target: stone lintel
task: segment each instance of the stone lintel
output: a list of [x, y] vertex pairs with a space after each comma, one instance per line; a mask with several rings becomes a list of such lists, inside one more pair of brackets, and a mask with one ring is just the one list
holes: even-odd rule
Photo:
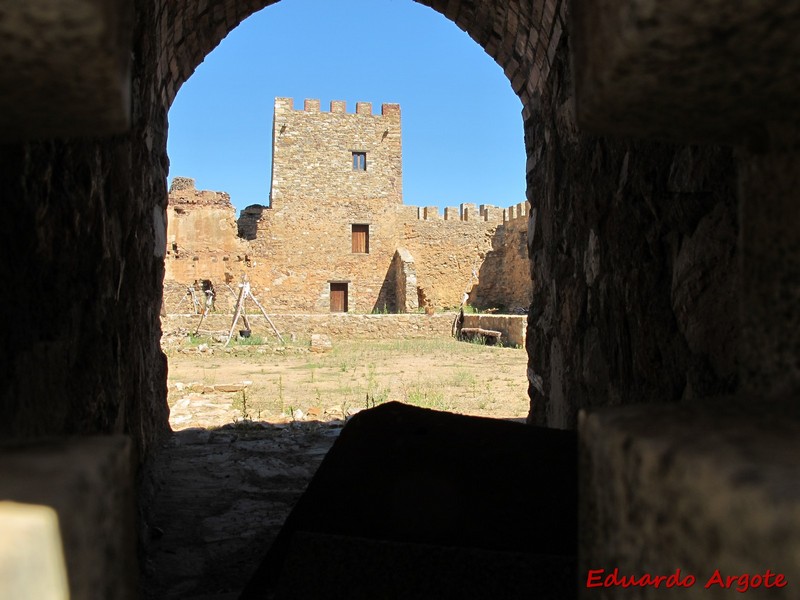
[[574, 0], [571, 4], [571, 32], [578, 121], [582, 127], [593, 132], [659, 138], [684, 142], [709, 141], [728, 143], [759, 136], [768, 123], [798, 120], [800, 114], [797, 92], [800, 85], [800, 3], [775, 0], [741, 3], [699, 3], [689, 0], [656, 3], [649, 0]]
[[[702, 588], [717, 568], [725, 575], [783, 573], [790, 583], [786, 588], [769, 590], [769, 598], [789, 598], [797, 595], [791, 585], [800, 579], [800, 451], [800, 406], [793, 397], [767, 403], [755, 396], [718, 399], [699, 405], [640, 405], [602, 409], [579, 414], [580, 573], [585, 585], [588, 569], [619, 570], [620, 574], [641, 576], [646, 573], [670, 575], [678, 569], [697, 578], [694, 589], [721, 598], [730, 590], [707, 590]], [[664, 589], [644, 588], [637, 598], [660, 598]], [[582, 597], [591, 598], [596, 590], [581, 585]]]

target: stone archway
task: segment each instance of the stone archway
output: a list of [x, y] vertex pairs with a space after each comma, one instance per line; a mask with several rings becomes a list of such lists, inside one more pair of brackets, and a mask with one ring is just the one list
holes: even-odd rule
[[[523, 104], [527, 162], [527, 195], [533, 209], [529, 239], [534, 295], [528, 340], [531, 422], [560, 427], [575, 427], [579, 408], [610, 402], [635, 402], [638, 396], [661, 402], [732, 391], [735, 382], [733, 326], [735, 263], [726, 245], [699, 242], [699, 229], [705, 239], [719, 237], [734, 245], [737, 230], [731, 153], [712, 149], [688, 153], [681, 148], [621, 140], [598, 140], [577, 131], [567, 37], [567, 2], [563, 0], [498, 2], [488, 0], [423, 2], [462, 28], [500, 65]], [[219, 5], [185, 2], [163, 4], [158, 17], [161, 47], [158, 64], [160, 98], [166, 107], [203, 58], [244, 18], [273, 3], [260, 1]], [[691, 296], [692, 276], [716, 280], [721, 290], [713, 294], [727, 301], [724, 311], [710, 312], [710, 297]], [[652, 240], [662, 238], [677, 227], [681, 232], [672, 245], [685, 248], [684, 240], [699, 244], [704, 249], [675, 257], [676, 249]], [[670, 211], [645, 208], [652, 203], [673, 203]], [[728, 349], [712, 356], [714, 347]]]
[[[534, 422], [573, 427], [579, 407], [631, 401], [644, 395], [661, 402], [732, 389], [731, 309], [708, 313], [714, 301], [691, 294], [691, 277], [707, 278], [728, 289], [736, 277], [730, 239], [735, 238], [736, 225], [730, 152], [706, 149], [702, 151], [590, 136], [578, 131], [573, 104], [565, 0], [537, 1], [448, 0], [431, 5], [467, 32], [499, 63], [524, 105], [528, 195], [534, 213], [528, 243], [533, 260], [534, 310], [529, 319], [528, 354]], [[6, 268], [3, 279], [18, 293], [7, 299], [7, 312], [20, 316], [5, 333], [8, 349], [23, 336], [36, 343], [9, 354], [9, 364], [52, 363], [47, 350], [62, 339], [75, 355], [32, 385], [21, 373], [9, 378], [5, 393], [37, 396], [33, 403], [6, 402], [8, 427], [30, 432], [133, 431], [142, 453], [166, 431], [164, 361], [158, 345], [166, 197], [167, 108], [183, 81], [231, 29], [268, 2], [140, 2], [134, 5], [130, 131], [116, 137], [6, 147], [3, 174], [9, 197], [34, 199], [9, 206], [7, 223], [32, 224], [28, 227], [10, 226], [4, 239], [6, 256], [25, 254], [27, 269]], [[87, 371], [81, 363], [110, 357], [115, 360]], [[687, 248], [687, 261], [675, 261], [675, 248]], [[714, 247], [701, 240], [727, 239]], [[659, 361], [665, 368], [641, 368]]]
[[[448, 0], [432, 6], [466, 31], [500, 63], [525, 105], [528, 194], [534, 210], [528, 243], [535, 287], [527, 349], [534, 422], [573, 427], [579, 407], [690, 401], [737, 391], [738, 332], [748, 341], [742, 373], [750, 401], [772, 417], [745, 438], [760, 445], [755, 464], [738, 462], [740, 445], [720, 456], [706, 436], [720, 427], [718, 406], [699, 407], [694, 433], [701, 445], [683, 445], [686, 414], [674, 413], [662, 446], [676, 452], [654, 453], [636, 443], [652, 423], [652, 411], [645, 410], [614, 438], [612, 460], [590, 456], [602, 467], [585, 487], [611, 506], [619, 522], [604, 523], [597, 531], [621, 531], [620, 540], [640, 540], [643, 546], [610, 550], [614, 559], [627, 556], [634, 572], [648, 552], [665, 550], [654, 525], [651, 537], [642, 536], [642, 516], [657, 526], [669, 514], [677, 524], [698, 516], [642, 499], [640, 490], [659, 500], [686, 497], [687, 485], [705, 507], [709, 484], [732, 512], [704, 516], [703, 530], [736, 532], [738, 539], [712, 537], [709, 547], [678, 529], [704, 567], [731, 547], [760, 570], [796, 553], [797, 536], [786, 535], [790, 505], [776, 504], [775, 530], [740, 521], [742, 485], [762, 485], [746, 476], [775, 457], [775, 432], [797, 412], [768, 402], [797, 389], [797, 183], [795, 26], [800, 18], [797, 3], [761, 2], [736, 11], [734, 21], [717, 5], [690, 21], [684, 4], [570, 2], [573, 8], [604, 10], [606, 28], [590, 17], [583, 22], [616, 38], [625, 26], [639, 45], [624, 45], [616, 74], [630, 75], [631, 60], [655, 48], [666, 61], [641, 60], [638, 73], [647, 82], [677, 83], [665, 102], [679, 112], [703, 105], [728, 132], [745, 122], [750, 144], [735, 164], [730, 148], [678, 146], [588, 135], [577, 127], [567, 38], [584, 45], [578, 55], [603, 57], [589, 71], [601, 85], [608, 82], [603, 46], [588, 27], [566, 28], [566, 1]], [[108, 26], [109, 13], [130, 11], [132, 38], [94, 39], [102, 50], [113, 44], [118, 60], [105, 63], [106, 80], [66, 78], [91, 92], [107, 83], [129, 128], [103, 128], [102, 119], [76, 120], [69, 140], [60, 129], [19, 126], [5, 131], [0, 163], [5, 213], [0, 225], [0, 277], [7, 291], [0, 302], [7, 319], [0, 333], [0, 435], [29, 441], [53, 435], [129, 434], [136, 444], [140, 466], [166, 431], [165, 361], [158, 345], [166, 195], [167, 108], [190, 71], [238, 22], [267, 3], [226, 1], [102, 3], [86, 0], [92, 16]], [[744, 122], [726, 105], [682, 85], [709, 83], [681, 68], [699, 66], [714, 71], [732, 47], [744, 53], [749, 71], [734, 60], [733, 71], [761, 74], [751, 82], [732, 77], [718, 90], [740, 108], [736, 90], [750, 92]], [[49, 44], [20, 44], [17, 40], [58, 29], [27, 25], [2, 42], [18, 52], [15, 75], [35, 79], [42, 72], [27, 68], [31, 56], [64, 73]], [[729, 479], [693, 478], [665, 494], [664, 471], [698, 464], [700, 458], [724, 466]], [[31, 108], [14, 80], [1, 81], [11, 103], [34, 122], [49, 96], [47, 84], [31, 92], [39, 103]], [[646, 132], [661, 131], [644, 96], [620, 95]], [[739, 284], [736, 170], [742, 171], [744, 261]], [[773, 465], [774, 482], [793, 480], [794, 463]], [[730, 443], [741, 441], [742, 412], [729, 421]], [[761, 488], [772, 498], [786, 498], [783, 484]], [[796, 452], [796, 429], [791, 431], [784, 455]], [[591, 439], [610, 440], [600, 421]], [[736, 313], [737, 295], [748, 313], [740, 324]], [[779, 100], [766, 111], [758, 102], [766, 97]], [[676, 565], [664, 554], [661, 563], [667, 572]], [[111, 490], [101, 477], [97, 497]], [[623, 490], [618, 504], [608, 490]], [[697, 139], [683, 131], [674, 137]]]
[[[457, 3], [437, 2], [425, 3], [465, 31], [499, 64], [513, 89], [525, 107], [523, 114], [528, 114], [527, 106], [533, 97], [540, 95], [542, 82], [546, 80], [550, 64], [565, 27], [566, 2], [539, 2], [492, 6], [493, 2]], [[276, 2], [262, 1], [254, 3], [228, 3], [223, 7], [186, 2], [165, 3], [159, 14], [162, 49], [159, 53], [160, 94], [165, 106], [169, 106], [182, 85], [191, 75], [199, 63], [240, 23], [249, 16]]]
[[[490, 0], [429, 0], [420, 2], [445, 16], [468, 34], [500, 65], [525, 108], [541, 89], [547, 77], [566, 22], [566, 2], [562, 0], [515, 0], [511, 2], [494, 2]], [[193, 2], [189, 0], [174, 2], [164, 2], [159, 6], [157, 28], [160, 33], [159, 69], [160, 91], [163, 100], [168, 107], [180, 88], [208, 53], [219, 44], [229, 32], [250, 15], [274, 3], [278, 0], [245, 0], [214, 4], [209, 2]]]

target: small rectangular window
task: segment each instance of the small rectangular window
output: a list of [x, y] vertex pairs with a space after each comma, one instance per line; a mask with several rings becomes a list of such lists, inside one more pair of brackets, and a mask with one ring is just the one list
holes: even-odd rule
[[369, 253], [369, 225], [363, 224], [352, 224], [352, 253]]
[[367, 171], [366, 160], [366, 152], [352, 152], [353, 160], [353, 170], [362, 171]]

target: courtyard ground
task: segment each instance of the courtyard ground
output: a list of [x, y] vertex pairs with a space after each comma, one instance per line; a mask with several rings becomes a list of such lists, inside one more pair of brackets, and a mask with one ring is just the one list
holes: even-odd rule
[[265, 343], [259, 338], [232, 342], [227, 348], [209, 338], [192, 338], [184, 336], [165, 346], [169, 361], [169, 384], [170, 423], [175, 430], [198, 426], [212, 427], [245, 420], [281, 423], [292, 421], [342, 421], [359, 410], [392, 400], [433, 409], [500, 418], [525, 418], [528, 409], [525, 350], [460, 342], [454, 339], [368, 340], [336, 341], [330, 351], [323, 353], [310, 352], [308, 342], [299, 341], [285, 346]]
[[146, 493], [152, 496], [150, 512], [144, 518], [147, 528], [143, 546], [143, 597], [162, 600], [234, 600], [240, 592], [348, 418], [365, 407], [392, 400], [465, 414], [521, 419], [527, 414], [526, 351], [458, 342], [451, 339], [335, 342], [331, 352], [311, 353], [303, 340], [283, 346], [259, 343], [259, 338], [224, 349], [218, 341], [177, 336], [162, 343], [169, 360], [169, 400], [173, 434], [152, 462]]

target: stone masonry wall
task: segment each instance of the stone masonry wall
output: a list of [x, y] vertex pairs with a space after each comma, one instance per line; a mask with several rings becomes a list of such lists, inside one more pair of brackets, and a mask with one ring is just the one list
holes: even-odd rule
[[502, 226], [498, 227], [492, 238], [492, 249], [487, 253], [478, 273], [478, 284], [471, 289], [469, 303], [480, 310], [495, 308], [502, 312], [527, 313], [532, 299], [532, 281], [530, 275], [530, 264], [527, 245], [529, 204], [525, 203], [506, 211], [506, 219]]
[[[272, 177], [270, 203], [274, 209], [291, 204], [296, 210], [303, 211], [312, 203], [317, 205], [344, 198], [355, 200], [383, 199], [386, 203], [402, 203], [402, 161], [400, 107], [396, 104], [382, 104], [381, 115], [373, 115], [371, 103], [357, 102], [355, 114], [347, 114], [344, 101], [332, 101], [329, 112], [320, 112], [320, 100], [305, 100], [303, 110], [294, 110], [292, 98], [276, 98], [274, 103]], [[366, 153], [366, 166], [364, 170], [355, 169], [353, 163], [353, 151]]]
[[574, 427], [579, 408], [644, 402], [659, 403], [685, 401], [736, 391], [737, 289], [739, 273], [735, 252], [738, 229], [735, 193], [736, 169], [730, 148], [681, 146], [597, 137], [581, 133], [576, 126], [566, 38], [555, 57], [547, 91], [539, 111], [526, 120], [526, 145], [528, 153], [528, 192], [532, 200], [529, 246], [534, 287], [527, 337], [532, 422], [558, 427]]
[[167, 242], [165, 266], [165, 281], [181, 281], [188, 285], [203, 279], [232, 283], [237, 264], [245, 260], [245, 246], [237, 236], [238, 230], [235, 215], [235, 209], [231, 203], [229, 195], [223, 192], [203, 191], [196, 190], [193, 179], [175, 177], [171, 186], [167, 211]]
[[[527, 220], [520, 215], [503, 224], [503, 210], [489, 206], [462, 206], [459, 218], [442, 219], [436, 210], [388, 203], [383, 199], [342, 199], [320, 203], [299, 199], [284, 200], [274, 208], [251, 206], [244, 210], [237, 229], [246, 239], [237, 238], [231, 222], [233, 211], [225, 194], [185, 189], [184, 177], [179, 191], [171, 191], [165, 286], [165, 311], [169, 313], [191, 305], [186, 295], [186, 287], [206, 278], [214, 283], [217, 294], [216, 310], [232, 310], [240, 280], [246, 274], [258, 299], [273, 312], [330, 312], [330, 282], [348, 282], [349, 311], [365, 313], [397, 310], [395, 274], [392, 262], [396, 250], [404, 247], [414, 262], [416, 277], [415, 289], [406, 289], [406, 311], [426, 306], [436, 309], [458, 308], [464, 294], [476, 284], [473, 271], [489, 289], [483, 298], [523, 288], [514, 282], [528, 280], [528, 264], [497, 260], [500, 269], [517, 268], [519, 273], [480, 268], [485, 257], [492, 252], [493, 240], [507, 228], [524, 228]], [[369, 226], [369, 253], [352, 253], [352, 224]], [[505, 211], [506, 217], [525, 213], [518, 205]], [[494, 254], [519, 250], [499, 244]], [[490, 304], [510, 306], [512, 302], [498, 297]]]
[[[384, 103], [381, 115], [373, 115], [370, 103], [357, 102], [355, 114], [347, 113], [344, 101], [333, 101], [329, 112], [321, 112], [318, 100], [305, 100], [303, 110], [295, 110], [292, 98], [276, 98], [273, 126], [273, 165], [270, 207], [253, 205], [242, 211], [236, 229], [241, 239], [232, 237], [231, 208], [227, 194], [195, 190], [192, 180], [178, 177], [170, 195], [165, 311], [171, 312], [186, 298], [186, 287], [205, 279], [231, 286], [247, 276], [259, 298], [277, 312], [330, 312], [332, 283], [347, 284], [348, 311], [365, 313], [404, 310], [453, 308], [460, 305], [463, 294], [471, 288], [483, 259], [492, 247], [492, 239], [505, 214], [517, 216], [518, 210], [466, 204], [440, 215], [435, 207], [418, 208], [402, 205], [402, 166], [400, 106]], [[413, 289], [404, 289], [405, 302], [398, 308], [396, 270], [391, 263], [398, 248], [405, 248], [415, 265], [416, 279]], [[368, 251], [353, 251], [353, 227], [368, 227]], [[366, 170], [354, 168], [352, 152], [366, 152]], [[505, 277], [501, 272], [485, 272], [484, 280]], [[227, 304], [230, 294], [222, 294], [218, 308]], [[522, 279], [527, 277], [527, 265], [518, 265]]]
[[159, 314], [165, 245], [166, 173], [166, 108], [160, 101], [161, 82], [155, 73], [160, 47], [151, 29], [157, 21], [157, 7], [151, 2], [134, 1], [133, 45], [124, 51], [135, 56], [130, 83], [132, 89], [131, 128], [124, 134], [95, 139], [88, 130], [83, 138], [42, 140], [0, 145], [0, 179], [3, 191], [3, 217], [0, 221], [0, 277], [9, 292], [2, 295], [3, 313], [9, 317], [0, 331], [0, 439], [124, 432], [131, 435], [140, 461], [168, 431], [166, 395], [166, 361], [159, 347], [160, 332]]
[[[274, 105], [272, 205], [268, 208], [248, 207], [240, 220], [240, 232], [252, 242], [252, 256], [267, 258], [269, 274], [259, 279], [265, 292], [273, 294], [275, 305], [282, 310], [328, 312], [330, 281], [348, 282], [349, 307], [358, 312], [397, 310], [396, 285], [391, 274], [391, 260], [397, 247], [406, 248], [415, 264], [417, 289], [405, 290], [406, 297], [417, 295], [417, 300], [406, 304], [439, 309], [457, 307], [491, 245], [491, 239], [503, 217], [503, 210], [489, 206], [462, 205], [461, 210], [447, 210], [443, 220], [435, 207], [416, 208], [402, 205], [401, 189], [402, 167], [400, 106], [384, 103], [381, 116], [372, 115], [370, 103], [356, 103], [356, 114], [346, 114], [345, 102], [333, 101], [330, 112], [320, 112], [318, 100], [305, 100], [304, 110], [293, 110], [293, 99], [277, 98]], [[352, 253], [350, 243], [352, 225], [369, 226], [369, 254]], [[366, 151], [366, 171], [354, 170], [351, 151]], [[521, 278], [526, 278], [527, 265], [519, 265]]]
[[[415, 296], [414, 304], [442, 309], [459, 307], [463, 295], [475, 285], [473, 270], [490, 289], [509, 290], [493, 281], [527, 279], [527, 264], [516, 265], [522, 273], [514, 274], [480, 268], [484, 258], [491, 252], [493, 239], [505, 226], [524, 227], [525, 218], [503, 225], [497, 220], [460, 221], [437, 218], [429, 211], [430, 220], [419, 219], [417, 207], [386, 204], [379, 200], [355, 202], [348, 198], [325, 205], [309, 203], [300, 210], [293, 204], [285, 203], [277, 208], [246, 209], [239, 221], [239, 230], [256, 231], [256, 237], [250, 241], [236, 238], [229, 223], [228, 210], [216, 205], [177, 205], [183, 214], [169, 213], [182, 224], [169, 231], [191, 236], [192, 223], [196, 223], [212, 236], [189, 243], [177, 237], [168, 244], [165, 290], [165, 311], [175, 311], [188, 285], [203, 279], [212, 279], [217, 290], [217, 309], [222, 310], [231, 300], [232, 294], [219, 286], [226, 284], [235, 289], [244, 274], [248, 277], [259, 300], [275, 312], [330, 312], [330, 282], [348, 282], [350, 312], [396, 311], [396, 291], [392, 261], [397, 248], [405, 248], [413, 260], [416, 273], [416, 289], [406, 291], [406, 297]], [[369, 253], [352, 253], [351, 228], [353, 224], [369, 225]], [[503, 303], [499, 298], [493, 306]]]
[[[305, 338], [314, 333], [324, 333], [330, 335], [334, 340], [357, 339], [404, 339], [446, 337], [450, 336], [455, 313], [438, 313], [433, 315], [415, 314], [371, 314], [367, 315], [330, 313], [332, 314], [271, 314], [270, 317], [282, 336], [288, 341], [293, 334], [297, 337]], [[194, 332], [197, 327], [199, 319], [196, 315], [170, 315], [163, 318], [163, 326], [165, 333], [178, 332]], [[199, 335], [227, 334], [230, 329], [232, 316], [228, 314], [214, 314], [204, 320]], [[262, 315], [253, 315], [250, 320], [252, 333], [267, 340], [275, 338], [273, 331]], [[236, 331], [242, 328], [241, 321], [237, 324]]]
[[473, 271], [477, 272], [484, 258], [491, 248], [491, 240], [497, 228], [496, 222], [490, 227], [486, 221], [461, 221], [443, 220], [438, 219], [410, 221], [405, 224], [403, 234], [403, 244], [415, 259], [418, 286], [422, 292], [419, 302], [420, 306], [459, 308], [464, 292], [469, 290]]

